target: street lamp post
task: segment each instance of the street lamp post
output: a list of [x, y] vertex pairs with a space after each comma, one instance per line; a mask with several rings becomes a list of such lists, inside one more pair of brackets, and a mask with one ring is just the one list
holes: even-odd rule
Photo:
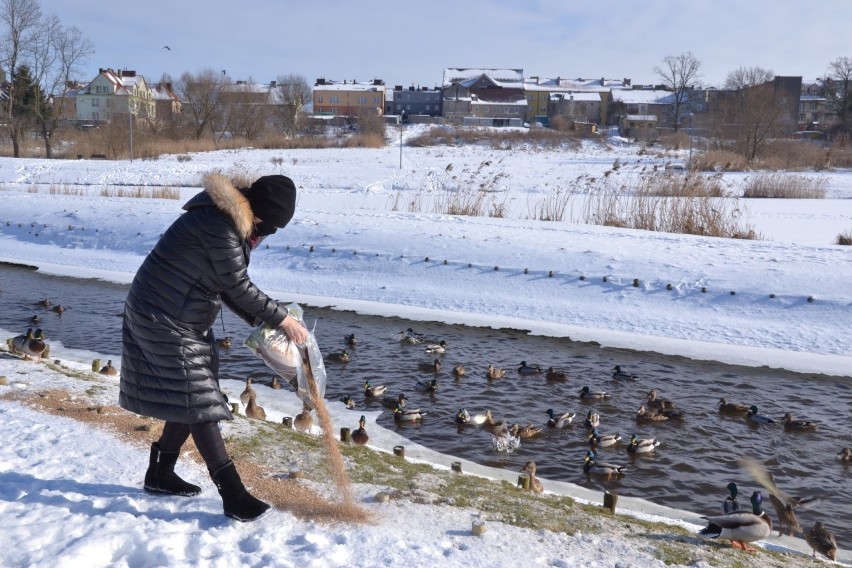
[[690, 137], [689, 158], [688, 167], [691, 172], [692, 166], [693, 139], [694, 131], [694, 112], [689, 112], [690, 120]]

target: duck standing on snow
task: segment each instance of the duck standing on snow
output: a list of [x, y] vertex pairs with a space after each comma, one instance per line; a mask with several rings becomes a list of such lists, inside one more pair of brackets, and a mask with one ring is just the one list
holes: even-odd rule
[[251, 397], [255, 392], [252, 386], [252, 380], [249, 376], [246, 380], [245, 388], [240, 395], [240, 401], [245, 405], [247, 405]]
[[751, 496], [752, 512], [738, 512], [719, 516], [701, 517], [709, 522], [707, 526], [698, 533], [711, 538], [721, 538], [730, 540], [733, 547], [752, 552], [757, 552], [754, 548], [748, 546], [749, 543], [765, 539], [772, 533], [772, 519], [762, 510], [762, 495], [760, 491], [755, 491]]
[[311, 409], [308, 405], [303, 403], [303, 410], [295, 416], [293, 422], [293, 427], [298, 431], [306, 433], [309, 432], [313, 425], [313, 418], [311, 413]]
[[30, 328], [25, 335], [21, 335], [17, 336], [12, 339], [12, 346], [15, 351], [23, 354], [25, 359], [32, 357], [40, 361], [47, 348], [43, 330], [39, 328], [34, 331]]
[[817, 521], [809, 531], [805, 535], [806, 542], [811, 546], [813, 553], [812, 557], [815, 558], [815, 554], [819, 552], [834, 562], [836, 558], [837, 545], [834, 535], [824, 526], [822, 522]]
[[113, 365], [111, 360], [108, 360], [106, 366], [102, 367], [99, 371], [100, 374], [114, 376], [118, 374], [117, 369]]
[[247, 417], [252, 419], [264, 421], [266, 418], [265, 410], [256, 403], [256, 394], [254, 390], [251, 390], [248, 397], [248, 401], [246, 405], [245, 412]]

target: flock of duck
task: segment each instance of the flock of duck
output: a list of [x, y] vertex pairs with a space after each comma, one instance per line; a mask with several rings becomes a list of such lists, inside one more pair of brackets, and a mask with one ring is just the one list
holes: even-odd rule
[[[708, 524], [700, 533], [706, 537], [728, 539], [735, 548], [754, 551], [748, 544], [768, 537], [772, 530], [772, 520], [762, 509], [764, 493], [758, 489], [751, 496], [749, 509], [741, 508], [737, 500], [736, 485], [731, 483], [721, 515], [703, 517]], [[588, 445], [582, 469], [588, 475], [610, 479], [627, 474], [627, 465], [600, 460], [598, 456], [599, 448], [623, 446], [627, 454], [633, 456], [653, 454], [662, 443], [654, 437], [641, 437], [634, 432], [626, 442], [619, 433], [600, 433], [601, 415], [589, 409], [581, 424], [588, 431]], [[547, 419], [542, 425], [513, 423], [495, 418], [489, 408], [481, 414], [472, 414], [465, 408], [459, 408], [453, 419], [459, 425], [474, 424], [488, 431], [498, 442], [494, 447], [506, 447], [505, 439], [523, 440], [539, 436], [547, 428], [564, 428], [573, 424], [576, 414], [547, 409]], [[782, 492], [768, 473], [755, 463], [749, 463], [749, 469], [765, 490], [779, 518], [779, 532], [787, 528], [791, 534], [803, 532], [795, 512], [795, 508], [819, 500], [789, 497]], [[393, 412], [395, 421], [399, 423], [420, 421], [426, 414], [425, 410], [408, 406], [408, 398], [404, 393], [390, 394], [386, 386], [367, 381], [363, 388], [365, 401], [378, 401]], [[650, 389], [635, 415], [637, 425], [670, 421], [684, 421], [687, 415], [673, 401], [660, 397], [655, 389]], [[741, 404], [721, 398], [716, 408], [721, 415], [740, 416], [753, 425], [775, 424], [776, 420], [759, 412], [758, 406]], [[834, 535], [819, 521], [804, 535], [812, 550], [834, 560], [837, 546]], [[399, 334], [400, 344], [421, 346], [428, 355], [445, 354], [449, 348], [447, 342], [431, 340], [409, 328]], [[565, 371], [551, 367], [544, 368], [521, 361], [516, 371], [520, 377], [540, 376], [548, 381], [566, 382], [570, 375]], [[788, 411], [781, 424], [787, 432], [813, 432], [820, 426], [814, 421], [797, 419]], [[521, 471], [529, 477], [529, 491], [544, 492], [544, 486], [536, 476], [536, 461], [527, 461]], [[578, 400], [592, 402], [610, 398], [609, 393], [584, 386], [577, 393]], [[417, 364], [421, 372], [439, 374], [443, 368], [441, 358]], [[611, 372], [615, 381], [638, 381], [639, 377], [615, 365]], [[438, 379], [418, 380], [414, 386], [418, 391], [432, 393], [439, 388]], [[485, 369], [485, 378], [490, 381], [506, 377], [506, 371], [491, 364]], [[346, 363], [349, 359], [348, 349], [325, 357], [327, 362]], [[844, 448], [836, 455], [843, 463], [852, 463], [852, 449]], [[455, 365], [450, 373], [458, 379], [468, 374], [462, 365]], [[358, 425], [362, 443], [367, 441], [363, 415]], [[354, 347], [357, 343], [353, 334], [346, 337], [347, 347]], [[341, 400], [354, 409], [352, 395], [344, 395]]]
[[[739, 488], [731, 482], [727, 487], [729, 494], [723, 503], [721, 515], [704, 517], [708, 524], [700, 533], [706, 537], [728, 539], [734, 547], [754, 551], [748, 544], [768, 537], [772, 530], [772, 520], [763, 509], [763, 493], [759, 490], [752, 492], [749, 508], [742, 508], [737, 500]], [[482, 414], [473, 415], [464, 407], [455, 412], [454, 421], [460, 425], [472, 424], [484, 428], [499, 442], [528, 439], [541, 435], [545, 428], [566, 428], [574, 423], [575, 413], [546, 409], [547, 420], [541, 425], [512, 423], [494, 418], [489, 408]], [[608, 479], [626, 475], [626, 465], [599, 460], [598, 449], [622, 446], [622, 436], [617, 433], [600, 434], [600, 415], [590, 409], [581, 423], [588, 432], [588, 446], [582, 468], [586, 474]], [[809, 500], [787, 496], [777, 487], [772, 476], [754, 462], [746, 464], [768, 495], [779, 519], [779, 536], [786, 526], [791, 534], [803, 532], [795, 512], [796, 507], [806, 505]], [[366, 402], [378, 402], [393, 412], [396, 423], [419, 422], [428, 412], [409, 406], [405, 393], [391, 394], [386, 386], [367, 381], [363, 386], [363, 395]], [[655, 389], [650, 389], [635, 415], [636, 425], [685, 420], [685, 415], [673, 401], [659, 397]], [[30, 329], [10, 340], [10, 348], [24, 357], [40, 360], [49, 350], [42, 328]], [[820, 521], [803, 535], [813, 551], [834, 560], [837, 547], [834, 536]], [[731, 416], [741, 416], [754, 425], [777, 423], [774, 419], [760, 413], [757, 406], [741, 404], [720, 398], [717, 412]], [[398, 334], [400, 344], [421, 346], [428, 355], [441, 356], [449, 349], [447, 342], [430, 340], [410, 328]], [[521, 361], [516, 373], [523, 377], [539, 376], [548, 381], [565, 382], [570, 378], [566, 371], [552, 367], [543, 368]], [[265, 410], [257, 403], [257, 395], [249, 377], [240, 398], [249, 419], [266, 420]], [[624, 447], [629, 455], [653, 454], [662, 443], [655, 438], [642, 438], [634, 433]], [[786, 431], [813, 432], [820, 426], [814, 421], [797, 419], [789, 412], [784, 415], [782, 424]], [[350, 361], [349, 349], [356, 347], [358, 341], [353, 333], [344, 338], [347, 349], [325, 355], [326, 363], [344, 364]], [[310, 407], [306, 404], [293, 420], [293, 428], [307, 433], [313, 425]], [[530, 492], [544, 492], [544, 486], [536, 476], [535, 461], [528, 461], [520, 471], [528, 474]], [[584, 386], [576, 394], [581, 401], [593, 402], [609, 398], [609, 393]], [[364, 446], [369, 440], [363, 414], [351, 434], [351, 442]], [[440, 357], [418, 364], [420, 372], [438, 375], [443, 367]], [[415, 387], [419, 392], [434, 393], [440, 388], [436, 378], [417, 380]], [[638, 381], [639, 377], [615, 365], [611, 377], [617, 381]], [[507, 371], [492, 364], [485, 369], [485, 378], [490, 381], [504, 378]], [[852, 449], [847, 447], [838, 451], [837, 458], [845, 464], [852, 464]], [[43, 298], [36, 304], [60, 314], [66, 309]], [[457, 364], [451, 370], [452, 377], [461, 378], [468, 374], [463, 365]], [[356, 408], [352, 395], [343, 395], [340, 400], [349, 408]], [[115, 375], [116, 371], [110, 361], [99, 371], [103, 374]], [[231, 346], [230, 337], [217, 340], [224, 349]], [[40, 317], [36, 314], [29, 319], [32, 324], [40, 324]], [[280, 381], [275, 376], [270, 387], [281, 388]]]

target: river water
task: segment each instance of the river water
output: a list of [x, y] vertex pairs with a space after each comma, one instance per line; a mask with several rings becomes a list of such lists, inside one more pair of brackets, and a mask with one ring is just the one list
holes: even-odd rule
[[[420, 425], [396, 426], [390, 411], [380, 414], [377, 423], [433, 450], [487, 465], [518, 471], [527, 460], [536, 460], [539, 476], [639, 497], [665, 505], [706, 514], [719, 514], [727, 482], [737, 482], [746, 498], [758, 485], [738, 464], [738, 457], [750, 456], [765, 464], [784, 493], [795, 496], [821, 495], [822, 501], [798, 512], [805, 531], [818, 519], [834, 531], [841, 546], [852, 541], [852, 470], [834, 457], [841, 447], [852, 445], [852, 378], [811, 375], [761, 368], [749, 368], [625, 350], [606, 349], [565, 339], [531, 336], [519, 330], [481, 328], [371, 316], [305, 306], [306, 322], [316, 322], [316, 338], [324, 355], [344, 349], [344, 336], [354, 333], [358, 341], [347, 364], [328, 362], [327, 400], [351, 394], [358, 409], [381, 410], [381, 403], [364, 400], [364, 381], [386, 385], [390, 394], [406, 393], [410, 405], [429, 412]], [[38, 313], [48, 338], [61, 341], [66, 347], [119, 355], [122, 305], [128, 287], [97, 280], [47, 276], [30, 269], [0, 264], [0, 328], [25, 331], [33, 314]], [[460, 407], [475, 415], [489, 409], [497, 419], [546, 426], [548, 408], [576, 413], [573, 425], [562, 429], [545, 429], [540, 437], [524, 441], [513, 453], [494, 450], [491, 437], [484, 429], [456, 426], [451, 419]], [[620, 433], [627, 443], [632, 433], [662, 441], [654, 455], [636, 457], [626, 453], [626, 445], [598, 450], [599, 459], [628, 465], [627, 475], [609, 481], [585, 475], [582, 469], [589, 431], [581, 424], [589, 410], [600, 415], [600, 434]], [[267, 373], [265, 365], [240, 344], [250, 329], [225, 309], [215, 328], [218, 337], [234, 336], [235, 348], [221, 351], [222, 377], [242, 381], [250, 372]], [[753, 426], [742, 418], [721, 415], [717, 410], [719, 398], [751, 405], [780, 422], [785, 412], [821, 423], [814, 433], [786, 432], [781, 426]], [[639, 425], [634, 416], [652, 388], [686, 414], [683, 421]], [[400, 331], [409, 328], [450, 346], [444, 355], [427, 355], [422, 345], [403, 345], [397, 339]], [[519, 376], [517, 369], [523, 359], [529, 364], [568, 370], [566, 382], [547, 382], [543, 376]], [[607, 391], [611, 397], [597, 402], [580, 401], [578, 393], [583, 386]], [[614, 381], [610, 371], [616, 363], [640, 377], [636, 382]], [[69, 308], [61, 316], [34, 304], [46, 297]], [[435, 378], [440, 386], [435, 394], [417, 391], [415, 382]], [[489, 363], [506, 369], [506, 377], [492, 382], [484, 377]], [[438, 356], [443, 368], [436, 376], [418, 368]], [[457, 362], [464, 365], [468, 375], [456, 380], [450, 371]]]

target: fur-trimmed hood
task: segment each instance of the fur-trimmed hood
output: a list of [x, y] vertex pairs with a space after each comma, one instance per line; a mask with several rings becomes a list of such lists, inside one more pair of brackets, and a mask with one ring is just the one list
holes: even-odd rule
[[214, 173], [204, 175], [203, 182], [204, 191], [191, 198], [184, 206], [183, 210], [188, 210], [194, 207], [207, 205], [208, 201], [231, 218], [238, 233], [244, 240], [250, 236], [254, 226], [254, 216], [249, 202], [241, 190], [234, 185], [232, 181], [222, 174]]

